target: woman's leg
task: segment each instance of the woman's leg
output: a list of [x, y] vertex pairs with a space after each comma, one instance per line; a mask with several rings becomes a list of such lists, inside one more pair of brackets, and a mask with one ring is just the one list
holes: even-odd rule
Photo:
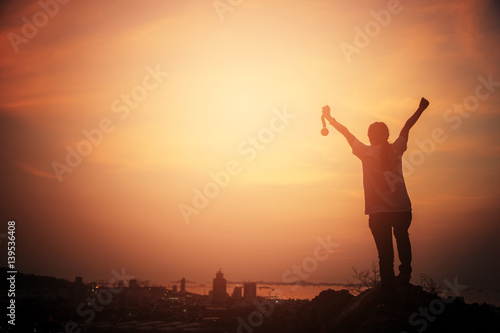
[[393, 270], [394, 254], [392, 240], [392, 233], [390, 213], [377, 213], [375, 214], [370, 214], [369, 219], [369, 225], [375, 241], [378, 252], [379, 260], [380, 274], [382, 285], [382, 289], [384, 293], [384, 301], [388, 306], [392, 303], [394, 295], [394, 268]]
[[409, 282], [411, 275], [412, 269], [411, 264], [412, 258], [412, 254], [411, 247], [408, 230], [410, 226], [412, 219], [412, 215], [411, 211], [407, 212], [397, 213], [393, 222], [394, 234], [396, 240], [398, 252], [399, 259], [401, 263], [399, 267], [400, 274], [404, 281]]

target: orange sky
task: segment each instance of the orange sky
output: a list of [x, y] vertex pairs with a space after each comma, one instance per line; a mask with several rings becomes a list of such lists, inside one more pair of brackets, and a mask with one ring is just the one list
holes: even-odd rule
[[[500, 82], [499, 60], [500, 8], [494, 1], [377, 1], [269, 0], [245, 0], [235, 6], [214, 8], [214, 1], [72, 1], [47, 8], [48, 16], [36, 1], [12, 1], [1, 4], [0, 82], [2, 221], [17, 220], [18, 270], [73, 279], [79, 273], [90, 279], [108, 279], [111, 270], [123, 268], [140, 279], [162, 283], [186, 277], [190, 281], [209, 281], [220, 266], [229, 280], [281, 280], [285, 271], [314, 257], [318, 236], [340, 246], [307, 275], [310, 281], [347, 282], [352, 267], [365, 268], [378, 259], [363, 207], [361, 165], [343, 138], [331, 128], [329, 137], [321, 137], [321, 107], [329, 103], [336, 118], [367, 144], [367, 126], [376, 120], [388, 123], [392, 141], [424, 95], [432, 104], [411, 132], [406, 159], [407, 185], [415, 214], [410, 232], [414, 253], [414, 277], [423, 271], [439, 280], [456, 277], [470, 286], [493, 287], [500, 279], [498, 266], [500, 137], [498, 133], [500, 84], [483, 85], [485, 81]], [[185, 219], [180, 208], [192, 207], [196, 191], [207, 187], [216, 192], [207, 205]], [[225, 170], [229, 163], [232, 173], [225, 188], [213, 188], [210, 173]], [[68, 149], [84, 151], [83, 156], [67, 159]]]

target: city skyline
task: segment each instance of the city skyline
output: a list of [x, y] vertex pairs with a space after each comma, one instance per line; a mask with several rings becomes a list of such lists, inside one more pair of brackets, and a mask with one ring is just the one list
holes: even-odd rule
[[500, 202], [500, 134], [498, 130], [500, 97], [499, 2], [491, 0], [465, 1], [362, 0], [355, 3], [318, 0], [246, 0], [228, 7], [214, 6], [214, 1], [77, 1], [47, 0], [39, 1], [4, 1], [0, 7], [0, 129], [1, 161], [0, 244], [2, 261], [6, 264], [7, 222], [16, 221], [16, 267], [19, 271], [73, 280], [80, 273], [87, 279], [108, 281], [123, 268], [129, 274], [158, 284], [183, 278], [209, 284], [220, 267], [230, 281], [271, 281], [294, 284], [298, 281], [345, 283], [352, 279], [352, 268], [367, 269], [379, 259], [364, 211], [362, 167], [341, 135], [332, 131], [326, 138], [320, 134], [322, 106], [330, 105], [332, 115], [363, 142], [368, 144], [367, 129], [374, 121], [383, 121], [389, 126], [391, 143], [425, 96], [431, 104], [412, 130], [403, 159], [403, 168], [414, 215], [410, 230], [414, 284], [425, 274], [440, 282], [456, 279], [472, 288], [497, 291], [500, 271], [497, 267]]

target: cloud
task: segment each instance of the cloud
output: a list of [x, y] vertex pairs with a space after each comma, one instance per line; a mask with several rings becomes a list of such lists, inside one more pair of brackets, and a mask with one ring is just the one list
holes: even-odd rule
[[58, 177], [53, 174], [48, 173], [42, 170], [37, 169], [31, 166], [25, 164], [21, 162], [15, 162], [16, 165], [23, 170], [33, 175], [40, 177], [51, 179], [58, 179]]

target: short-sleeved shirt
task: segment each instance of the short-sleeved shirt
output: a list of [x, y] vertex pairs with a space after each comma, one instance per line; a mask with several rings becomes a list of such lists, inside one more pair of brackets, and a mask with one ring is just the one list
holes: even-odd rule
[[381, 163], [381, 146], [367, 146], [356, 139], [351, 143], [353, 154], [362, 160], [364, 193], [365, 199], [365, 215], [384, 212], [398, 212], [411, 211], [411, 202], [407, 192], [403, 176], [402, 167], [402, 156], [407, 148], [407, 138], [400, 136], [394, 143], [389, 144], [392, 150], [390, 164], [390, 169], [383, 170]]

